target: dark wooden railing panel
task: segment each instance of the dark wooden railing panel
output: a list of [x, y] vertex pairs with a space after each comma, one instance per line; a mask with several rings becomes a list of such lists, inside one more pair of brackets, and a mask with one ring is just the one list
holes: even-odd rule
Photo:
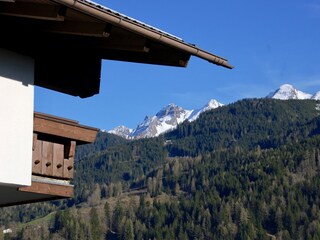
[[36, 113], [34, 116], [34, 129], [32, 174], [55, 179], [71, 180], [74, 175], [74, 160], [76, 145], [79, 144], [88, 143], [94, 141], [97, 133], [98, 129], [92, 128], [85, 126], [79, 125], [78, 122], [45, 114]]
[[76, 145], [76, 141], [70, 141], [64, 144], [45, 141], [37, 139], [34, 143], [33, 152], [33, 158], [32, 173], [36, 175], [51, 177], [59, 179], [72, 179], [73, 177], [74, 157]]

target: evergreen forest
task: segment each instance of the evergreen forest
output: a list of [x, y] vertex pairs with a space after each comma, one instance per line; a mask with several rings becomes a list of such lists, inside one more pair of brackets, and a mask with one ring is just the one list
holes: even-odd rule
[[257, 239], [261, 240], [278, 239], [320, 239], [320, 102], [312, 100], [245, 99], [204, 113], [196, 121], [183, 123], [175, 130], [155, 138], [128, 140], [104, 132], [100, 132], [95, 143], [78, 147], [76, 156], [74, 185], [75, 189], [74, 198], [70, 199], [10, 207], [0, 209], [0, 228], [11, 228], [14, 232], [4, 235], [0, 230], [0, 239], [73, 239], [150, 240], [225, 239]]

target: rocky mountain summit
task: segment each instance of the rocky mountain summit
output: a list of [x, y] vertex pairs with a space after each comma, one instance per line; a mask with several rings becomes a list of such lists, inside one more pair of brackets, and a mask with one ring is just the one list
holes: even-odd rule
[[206, 105], [199, 109], [191, 110], [186, 110], [181, 107], [176, 105], [172, 103], [161, 109], [156, 115], [152, 116], [146, 116], [142, 123], [139, 124], [136, 129], [131, 129], [124, 126], [120, 126], [113, 129], [107, 132], [123, 137], [127, 139], [135, 139], [153, 137], [159, 136], [160, 134], [176, 129], [177, 125], [187, 120], [191, 122], [197, 119], [201, 113], [218, 107], [223, 106], [223, 104], [212, 98]]

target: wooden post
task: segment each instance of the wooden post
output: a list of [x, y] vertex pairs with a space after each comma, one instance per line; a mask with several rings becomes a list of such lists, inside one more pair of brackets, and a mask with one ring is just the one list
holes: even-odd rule
[[64, 172], [63, 177], [68, 179], [72, 179], [73, 178], [74, 166], [74, 158], [76, 145], [76, 141], [70, 141], [70, 146], [67, 146], [70, 148], [66, 148], [65, 154], [64, 165]]
[[32, 172], [35, 174], [41, 174], [42, 172], [42, 141], [38, 140], [38, 134], [34, 133], [33, 136], [33, 146], [32, 163]]

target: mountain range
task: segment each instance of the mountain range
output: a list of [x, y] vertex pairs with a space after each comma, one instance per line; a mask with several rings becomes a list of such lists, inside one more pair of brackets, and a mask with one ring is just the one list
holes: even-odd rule
[[[176, 129], [177, 125], [187, 120], [191, 122], [197, 119], [201, 113], [213, 109], [223, 106], [223, 104], [212, 98], [206, 105], [201, 108], [193, 110], [187, 110], [183, 108], [172, 103], [168, 105], [162, 109], [154, 116], [146, 116], [144, 120], [134, 129], [131, 129], [127, 127], [122, 125], [115, 128], [107, 132], [109, 133], [117, 135], [126, 139], [135, 139], [155, 137], [166, 132]], [[283, 84], [276, 91], [272, 92], [265, 97], [270, 98], [283, 100], [296, 99], [300, 100], [307, 99], [320, 100], [320, 91], [319, 91], [312, 95], [313, 94], [306, 93], [295, 88], [289, 84]]]
[[187, 120], [191, 122], [197, 119], [202, 112], [203, 112], [223, 106], [223, 104], [212, 98], [206, 105], [199, 109], [191, 110], [186, 110], [181, 107], [176, 105], [172, 103], [168, 105], [162, 109], [154, 116], [146, 116], [142, 123], [139, 124], [136, 129], [131, 129], [124, 126], [120, 126], [108, 132], [128, 139], [134, 139], [154, 137], [158, 136], [163, 133], [170, 131], [176, 128], [178, 124], [179, 124]]

